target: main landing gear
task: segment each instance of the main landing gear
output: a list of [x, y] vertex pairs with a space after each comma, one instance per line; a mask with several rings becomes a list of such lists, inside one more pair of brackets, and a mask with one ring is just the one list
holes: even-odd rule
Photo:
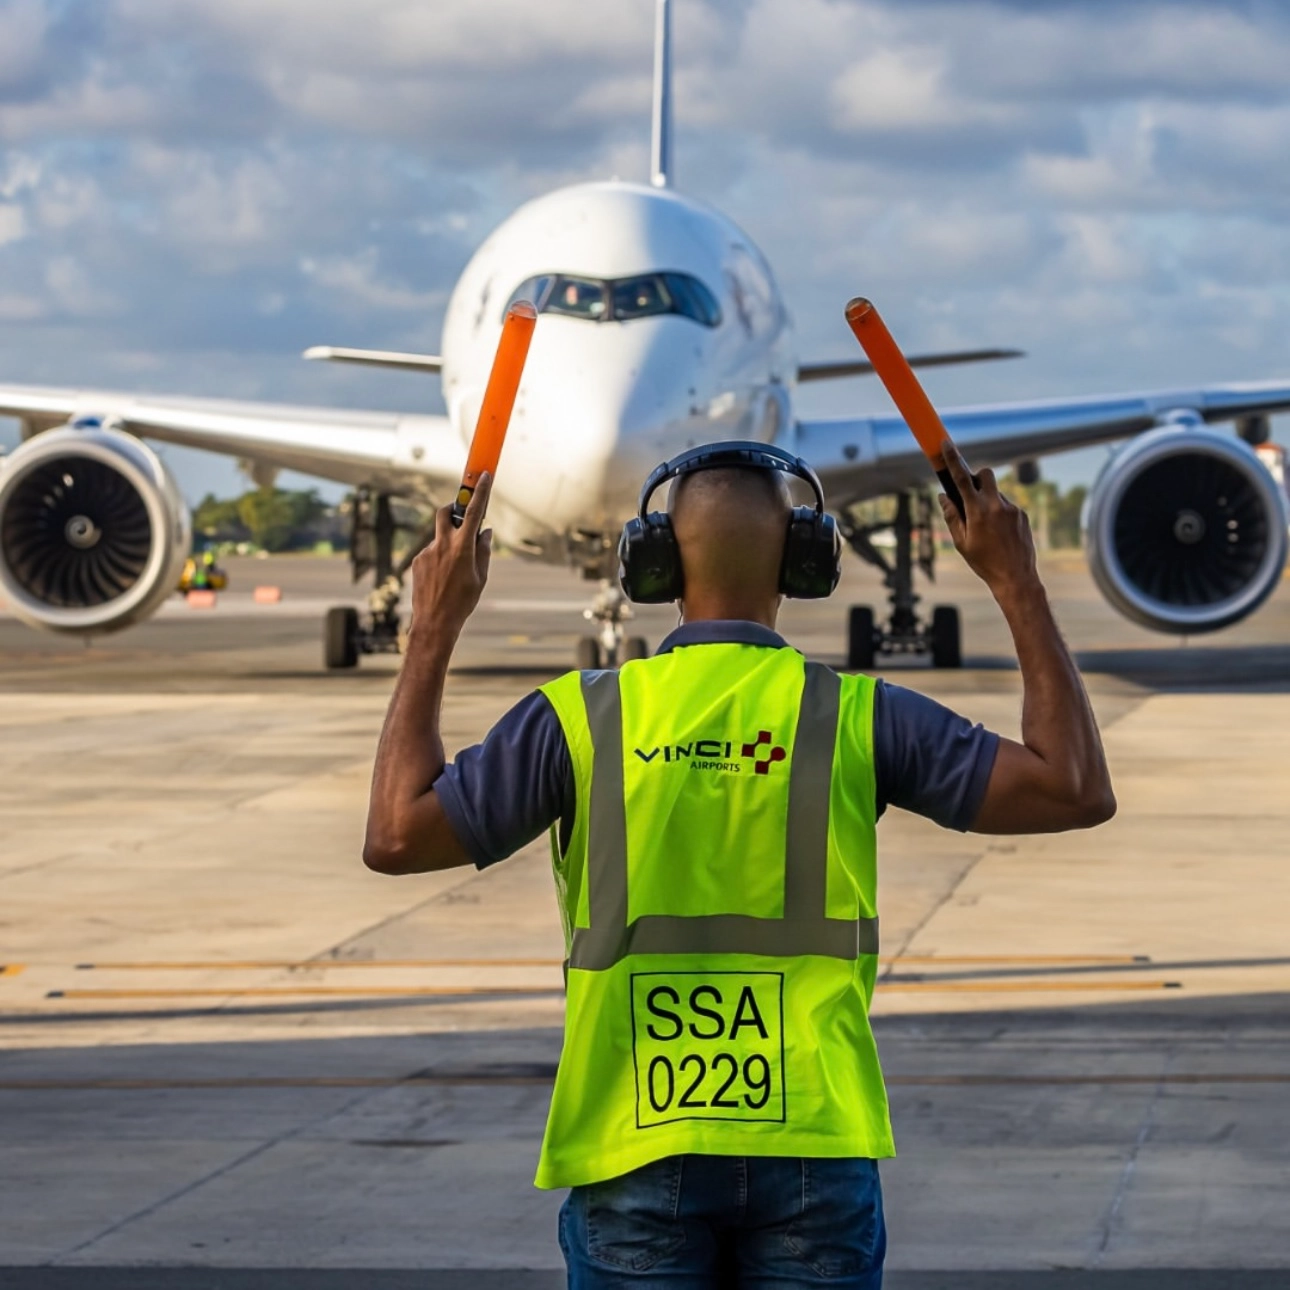
[[[351, 574], [355, 582], [370, 572], [375, 576], [365, 615], [352, 606], [336, 606], [327, 612], [324, 624], [324, 664], [330, 670], [354, 669], [363, 654], [400, 653], [402, 640], [398, 610], [403, 581], [414, 559], [434, 537], [434, 520], [421, 527], [397, 521], [388, 495], [363, 489], [352, 498]], [[600, 590], [584, 617], [595, 626], [595, 633], [578, 639], [574, 660], [578, 668], [588, 670], [617, 667], [620, 663], [649, 656], [648, 642], [642, 637], [625, 634], [633, 612], [614, 576], [617, 566], [616, 551], [608, 539], [588, 534], [567, 554], [582, 568], [584, 579], [599, 580]], [[411, 535], [407, 547], [395, 558], [395, 541], [400, 532]]]
[[[356, 666], [362, 654], [399, 653], [401, 647], [398, 609], [403, 579], [416, 556], [434, 537], [434, 520], [420, 528], [396, 522], [389, 496], [363, 489], [354, 496], [351, 548], [351, 571], [355, 583], [369, 571], [374, 573], [374, 587], [368, 598], [367, 614], [362, 616], [353, 606], [334, 607], [327, 612], [324, 624], [324, 664], [329, 669], [349, 669]], [[396, 562], [394, 556], [395, 537], [400, 531], [413, 534], [410, 543]]]
[[[848, 619], [847, 662], [850, 669], [865, 671], [872, 669], [879, 655], [928, 654], [935, 668], [961, 667], [961, 629], [958, 609], [951, 606], [936, 606], [928, 623], [920, 618], [917, 609], [920, 598], [913, 590], [914, 568], [918, 567], [930, 579], [934, 578], [935, 547], [932, 524], [932, 498], [922, 490], [899, 494], [894, 520], [862, 525], [841, 520], [839, 526], [845, 541], [858, 556], [881, 571], [889, 592], [890, 618], [885, 626], [877, 625], [871, 606], [852, 606]], [[890, 557], [872, 542], [875, 535], [888, 532], [894, 537], [894, 551]]]

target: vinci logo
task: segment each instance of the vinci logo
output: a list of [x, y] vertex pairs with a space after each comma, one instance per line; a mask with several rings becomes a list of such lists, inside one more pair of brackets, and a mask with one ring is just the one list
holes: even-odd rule
[[692, 770], [740, 773], [747, 769], [745, 761], [752, 760], [754, 774], [767, 775], [773, 764], [786, 760], [786, 749], [775, 744], [771, 731], [761, 730], [755, 741], [740, 744], [742, 761], [734, 756], [734, 741], [723, 739], [703, 739], [659, 746], [647, 750], [639, 747], [634, 749], [634, 754], [648, 765], [659, 759], [663, 765], [685, 763]]
[[786, 753], [784, 748], [773, 744], [771, 732], [764, 730], [759, 732], [756, 742], [743, 743], [742, 754], [744, 758], [754, 758], [754, 772], [763, 775], [769, 773], [772, 764], [785, 760]]

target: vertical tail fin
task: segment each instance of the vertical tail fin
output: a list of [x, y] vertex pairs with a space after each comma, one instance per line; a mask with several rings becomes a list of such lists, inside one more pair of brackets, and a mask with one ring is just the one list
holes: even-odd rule
[[651, 182], [655, 187], [666, 188], [672, 185], [672, 144], [673, 140], [671, 56], [671, 0], [657, 0], [653, 103], [651, 169]]

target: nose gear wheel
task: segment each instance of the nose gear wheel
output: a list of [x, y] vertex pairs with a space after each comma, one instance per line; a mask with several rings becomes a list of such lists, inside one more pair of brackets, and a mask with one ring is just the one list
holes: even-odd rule
[[584, 618], [598, 625], [597, 635], [580, 638], [576, 650], [576, 664], [580, 671], [615, 667], [624, 662], [648, 657], [648, 646], [644, 638], [626, 636], [625, 624], [635, 616], [616, 579], [602, 578], [600, 590], [591, 607], [584, 611]]
[[[962, 661], [959, 611], [953, 606], [935, 606], [929, 623], [917, 612], [920, 598], [914, 591], [915, 567], [934, 580], [935, 544], [931, 495], [921, 489], [899, 494], [893, 519], [863, 524], [844, 515], [839, 521], [839, 530], [850, 548], [864, 561], [880, 570], [889, 593], [890, 614], [887, 623], [879, 625], [870, 606], [852, 606], [848, 619], [847, 665], [851, 670], [869, 671], [881, 657], [905, 654], [927, 655], [934, 667], [958, 668]], [[890, 557], [874, 543], [875, 536], [890, 533], [895, 545]]]

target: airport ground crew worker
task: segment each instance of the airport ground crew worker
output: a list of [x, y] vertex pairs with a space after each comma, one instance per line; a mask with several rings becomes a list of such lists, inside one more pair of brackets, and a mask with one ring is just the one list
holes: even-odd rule
[[489, 486], [482, 482], [458, 531], [441, 511], [435, 541], [413, 564], [414, 608], [407, 650], [377, 754], [364, 860], [392, 875], [498, 862], [550, 827], [568, 950], [566, 1034], [536, 1180], [541, 1187], [570, 1187], [559, 1228], [571, 1286], [880, 1287], [886, 1239], [876, 1161], [894, 1154], [887, 1101], [867, 1012], [877, 967], [875, 821], [888, 805], [914, 810], [949, 828], [1015, 834], [1090, 827], [1116, 809], [1096, 724], [1080, 677], [1047, 604], [1025, 515], [1003, 497], [988, 469], [974, 481], [950, 444], [945, 456], [965, 499], [966, 519], [941, 498], [955, 546], [992, 592], [1012, 631], [1024, 688], [1021, 743], [998, 737], [911, 690], [809, 663], [774, 631], [781, 598], [802, 555], [783, 474], [762, 464], [695, 468], [674, 481], [668, 520], [679, 558], [680, 624], [651, 659], [555, 679], [517, 704], [480, 743], [445, 765], [438, 713], [453, 647], [487, 580], [491, 534], [479, 530]]

